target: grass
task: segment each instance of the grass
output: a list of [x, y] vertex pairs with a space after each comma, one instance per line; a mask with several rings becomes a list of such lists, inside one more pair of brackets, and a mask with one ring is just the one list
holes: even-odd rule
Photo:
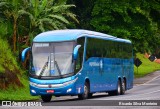
[[[0, 89], [0, 101], [5, 100], [32, 100], [39, 99], [39, 97], [34, 97], [30, 95], [29, 88], [29, 84], [27, 76], [25, 76], [18, 63], [15, 56], [13, 54], [13, 52], [12, 52], [10, 47], [7, 41], [3, 39], [2, 40], [0, 35], [0, 45], [1, 43], [0, 50], [0, 74], [2, 74], [6, 76], [7, 80], [13, 79], [10, 75], [14, 74], [14, 73], [18, 76], [19, 74], [23, 75], [21, 77], [19, 76], [20, 81], [21, 81], [24, 86], [25, 87], [18, 88], [20, 87], [13, 88], [14, 85], [11, 83], [9, 83], [10, 87], [6, 89]], [[15, 79], [14, 83], [15, 82], [17, 78], [13, 78]], [[0, 81], [0, 84], [2, 84], [1, 82], [3, 81]]]
[[0, 101], [6, 100], [21, 101], [25, 101], [23, 100], [28, 101], [33, 100], [37, 100], [41, 97], [37, 96], [31, 96], [29, 90], [29, 85], [28, 78], [21, 78], [21, 82], [23, 83], [24, 87], [20, 88], [13, 89], [15, 88], [10, 87], [6, 90], [0, 90]]
[[138, 72], [137, 73], [137, 68], [135, 65], [134, 68], [134, 74], [135, 78], [142, 77], [146, 75], [155, 71], [160, 70], [160, 64], [156, 63], [157, 62], [152, 62], [143, 55], [144, 54], [137, 53], [136, 56], [138, 58], [142, 61], [142, 63], [138, 68]]
[[6, 69], [12, 72], [17, 71], [15, 70], [19, 69], [18, 63], [15, 56], [14, 56], [12, 51], [11, 50], [11, 49], [7, 41], [3, 39], [2, 40], [0, 35], [0, 45], [1, 43], [0, 48], [0, 73], [5, 73], [5, 71]]

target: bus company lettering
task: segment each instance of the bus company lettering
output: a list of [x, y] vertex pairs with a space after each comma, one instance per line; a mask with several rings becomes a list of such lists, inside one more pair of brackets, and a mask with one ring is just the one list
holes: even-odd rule
[[91, 62], [90, 61], [89, 66], [93, 67], [97, 67], [95, 66], [99, 67], [100, 65], [100, 63], [98, 62]]

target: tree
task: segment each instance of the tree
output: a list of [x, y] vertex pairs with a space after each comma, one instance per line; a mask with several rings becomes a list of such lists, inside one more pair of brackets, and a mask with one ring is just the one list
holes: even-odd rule
[[[152, 0], [152, 2], [155, 1], [153, 2], [151, 7], [151, 1], [145, 0], [141, 1], [137, 0], [131, 1], [133, 0], [120, 0], [122, 1], [116, 0], [96, 0], [92, 11], [92, 15], [91, 24], [95, 30], [117, 36], [117, 37], [124, 38], [132, 40], [133, 44], [134, 44], [134, 48], [136, 52], [138, 51], [143, 52], [146, 50], [150, 50], [154, 48], [155, 46], [155, 44], [153, 46], [153, 43], [159, 44], [158, 43], [158, 41], [156, 41], [157, 38], [155, 34], [158, 29], [156, 21], [155, 23], [150, 15], [152, 7], [157, 6], [157, 3], [160, 4], [156, 0]], [[153, 42], [154, 41], [155, 41], [157, 42]]]
[[23, 5], [21, 4], [23, 4], [22, 0], [1, 0], [0, 5], [0, 11], [1, 15], [3, 13], [4, 16], [8, 19], [13, 22], [13, 33], [12, 37], [13, 43], [13, 50], [15, 53], [16, 49], [17, 35], [17, 22], [19, 17], [21, 16], [20, 11], [23, 10]]
[[[71, 13], [69, 9], [73, 7], [75, 7], [75, 5], [66, 5], [66, 1], [64, 0], [56, 1], [58, 0], [28, 0], [27, 5], [28, 3], [28, 6], [25, 11], [23, 10], [22, 9], [21, 13], [28, 15], [29, 21], [30, 22], [29, 33], [30, 37], [33, 38], [33, 36], [39, 33], [39, 32], [43, 32], [49, 30], [58, 29], [62, 29], [66, 28], [66, 26], [71, 22], [69, 21], [71, 18], [74, 21], [78, 22], [78, 21], [75, 14]], [[66, 19], [70, 19], [68, 20]]]
[[76, 9], [72, 11], [74, 11], [75, 12], [80, 23], [77, 25], [77, 28], [89, 29], [90, 31], [92, 28], [91, 24], [90, 26], [90, 21], [92, 17], [91, 14], [92, 14], [92, 10], [94, 5], [95, 0], [68, 0], [68, 3], [71, 3], [76, 5]]
[[[19, 35], [19, 33], [17, 32], [21, 31], [21, 34], [25, 34], [23, 33], [24, 31], [22, 30], [25, 30], [25, 33], [30, 33], [26, 35], [29, 35], [32, 40], [33, 36], [41, 32], [49, 30], [57, 29], [61, 29], [66, 28], [68, 24], [72, 21], [74, 21], [78, 22], [77, 18], [76, 20], [76, 15], [71, 12], [70, 9], [71, 8], [75, 7], [75, 5], [68, 5], [66, 4], [66, 0], [25, 0], [0, 0], [0, 14], [3, 16], [0, 16], [1, 18], [8, 19], [12, 24], [13, 22], [13, 38], [12, 36], [13, 42], [13, 50], [15, 53], [16, 49], [17, 39], [17, 35]], [[28, 24], [30, 25], [25, 25]]]

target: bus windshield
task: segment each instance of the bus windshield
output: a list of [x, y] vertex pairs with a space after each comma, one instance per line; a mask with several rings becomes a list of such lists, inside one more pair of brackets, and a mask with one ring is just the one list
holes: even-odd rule
[[74, 66], [72, 62], [72, 55], [75, 42], [53, 42], [51, 43], [33, 43], [32, 50], [32, 60], [30, 72], [31, 74], [42, 77], [45, 76], [60, 76], [72, 73], [74, 72]]

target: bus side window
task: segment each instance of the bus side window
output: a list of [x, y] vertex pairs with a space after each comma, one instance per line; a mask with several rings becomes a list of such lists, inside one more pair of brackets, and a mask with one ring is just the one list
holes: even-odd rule
[[75, 70], [76, 72], [80, 70], [82, 66], [82, 61], [81, 56], [82, 58], [81, 54], [79, 54], [77, 59], [76, 62], [76, 66]]

